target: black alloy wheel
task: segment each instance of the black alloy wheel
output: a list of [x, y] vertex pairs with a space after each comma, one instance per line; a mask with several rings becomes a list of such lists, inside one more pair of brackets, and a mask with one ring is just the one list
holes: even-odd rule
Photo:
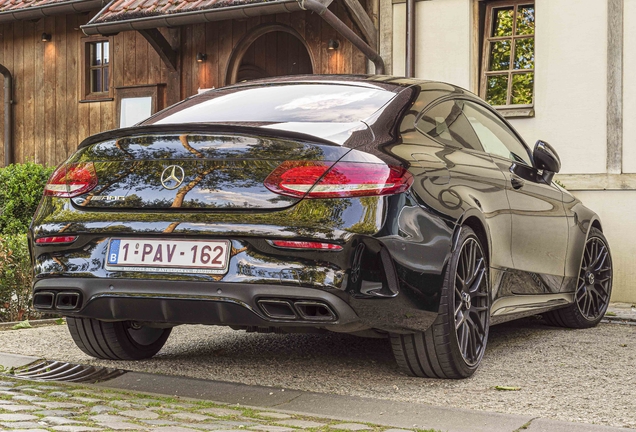
[[436, 378], [464, 378], [473, 374], [478, 367], [485, 353], [489, 330], [490, 312], [490, 298], [488, 261], [481, 243], [479, 239], [471, 228], [464, 226], [459, 236], [458, 246], [452, 255], [446, 272], [438, 317], [431, 327], [424, 332], [412, 334], [391, 334], [391, 341], [394, 354], [401, 369], [409, 375]]
[[591, 237], [586, 244], [575, 299], [577, 305], [582, 315], [588, 320], [593, 321], [604, 314], [609, 302], [611, 286], [612, 272], [611, 260], [608, 247], [600, 237]]
[[488, 300], [486, 263], [481, 247], [476, 238], [469, 238], [463, 243], [456, 275], [454, 300], [455, 308], [455, 328], [461, 354], [465, 362], [472, 366], [477, 365], [483, 356], [486, 344], [488, 317]]
[[607, 309], [611, 295], [613, 272], [611, 255], [607, 241], [600, 230], [592, 228], [585, 245], [573, 303], [567, 307], [544, 314], [544, 318], [551, 324], [564, 327], [577, 328], [588, 328], [597, 325], [603, 317]]
[[171, 332], [172, 328], [159, 328], [143, 326], [131, 321], [107, 322], [86, 318], [79, 318], [67, 317], [67, 323], [71, 336], [76, 344], [84, 353], [97, 358], [115, 360], [138, 360], [152, 357], [163, 347]]

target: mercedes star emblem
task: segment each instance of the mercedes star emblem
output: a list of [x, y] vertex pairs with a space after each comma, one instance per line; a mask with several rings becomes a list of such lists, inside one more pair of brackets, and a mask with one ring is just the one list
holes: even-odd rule
[[175, 165], [171, 165], [164, 169], [161, 176], [161, 182], [164, 188], [168, 190], [173, 190], [179, 187], [183, 183], [185, 176], [184, 170], [179, 166]]

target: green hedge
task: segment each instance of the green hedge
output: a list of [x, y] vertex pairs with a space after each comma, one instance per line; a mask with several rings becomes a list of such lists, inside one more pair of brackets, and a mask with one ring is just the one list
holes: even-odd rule
[[26, 234], [33, 215], [42, 196], [44, 186], [53, 169], [33, 163], [15, 164], [0, 169], [0, 321], [16, 321], [33, 317], [31, 310], [31, 295], [32, 273]]
[[33, 215], [42, 196], [44, 185], [54, 169], [33, 163], [13, 164], [0, 169], [0, 235], [13, 234], [22, 234], [26, 233]]
[[0, 237], [0, 320], [5, 321], [19, 321], [23, 319], [27, 319], [32, 315], [31, 308], [32, 297], [31, 293], [32, 275], [31, 263], [25, 234], [12, 234]]

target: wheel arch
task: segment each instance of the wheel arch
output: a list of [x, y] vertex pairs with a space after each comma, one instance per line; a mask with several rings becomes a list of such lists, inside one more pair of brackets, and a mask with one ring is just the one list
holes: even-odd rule
[[453, 250], [457, 247], [456, 241], [458, 238], [461, 227], [466, 226], [470, 227], [474, 231], [486, 250], [486, 254], [489, 266], [491, 262], [491, 244], [490, 233], [487, 225], [483, 219], [482, 215], [476, 212], [466, 212], [457, 223], [453, 239]]

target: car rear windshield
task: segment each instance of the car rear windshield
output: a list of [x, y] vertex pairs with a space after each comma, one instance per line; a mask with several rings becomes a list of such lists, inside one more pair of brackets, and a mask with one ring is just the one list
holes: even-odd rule
[[396, 95], [384, 89], [348, 85], [300, 84], [282, 85], [235, 88], [209, 91], [166, 110], [147, 120], [143, 124], [213, 123], [220, 122], [277, 123], [286, 122], [323, 122], [350, 123], [360, 121], [369, 117]]

